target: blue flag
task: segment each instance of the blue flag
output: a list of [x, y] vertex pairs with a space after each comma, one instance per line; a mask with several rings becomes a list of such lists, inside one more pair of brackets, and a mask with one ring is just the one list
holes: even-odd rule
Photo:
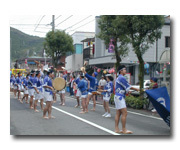
[[147, 96], [148, 94], [149, 99], [152, 103], [156, 110], [163, 119], [167, 124], [169, 127], [170, 125], [170, 99], [168, 94], [167, 89], [166, 87], [163, 87], [159, 88], [150, 90], [146, 90]]

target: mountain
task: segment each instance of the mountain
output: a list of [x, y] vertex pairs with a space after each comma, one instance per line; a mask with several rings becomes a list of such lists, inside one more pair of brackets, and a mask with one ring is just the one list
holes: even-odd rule
[[11, 60], [14, 61], [21, 58], [29, 56], [29, 57], [34, 55], [38, 56], [42, 56], [43, 48], [43, 46], [44, 38], [41, 38], [36, 36], [32, 36], [24, 33], [14, 28], [10, 27], [10, 38], [11, 56]]

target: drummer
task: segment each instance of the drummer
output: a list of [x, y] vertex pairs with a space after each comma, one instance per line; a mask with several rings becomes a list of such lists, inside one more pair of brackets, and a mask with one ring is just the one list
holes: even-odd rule
[[80, 80], [78, 84], [78, 87], [81, 92], [82, 107], [84, 109], [79, 113], [83, 114], [87, 112], [88, 112], [88, 105], [87, 101], [88, 91], [87, 93], [88, 84], [86, 80], [85, 81], [84, 76], [83, 72], [80, 76]]
[[[65, 106], [65, 88], [63, 89], [57, 93], [60, 94], [60, 98], [61, 102], [60, 105]], [[60, 77], [64, 79], [65, 80], [62, 73], [60, 73]]]
[[40, 100], [41, 110], [43, 110], [43, 90], [42, 86], [43, 84], [41, 78], [41, 73], [42, 72], [38, 71], [36, 73], [36, 79], [35, 77], [34, 82], [35, 92], [36, 90], [35, 94], [34, 109], [35, 112], [39, 112], [37, 109], [37, 104], [38, 100]]
[[[53, 116], [51, 116], [52, 109], [53, 93], [52, 80], [51, 78], [53, 77], [52, 72], [52, 70], [50, 70], [47, 72], [47, 76], [44, 80], [44, 83], [43, 88], [45, 89], [44, 92], [44, 99], [46, 102], [46, 106], [43, 111], [43, 118], [45, 119], [56, 118]], [[48, 117], [46, 117], [46, 114], [48, 110]]]
[[96, 103], [96, 98], [95, 100], [96, 96], [97, 95], [93, 95], [92, 92], [95, 91], [96, 91], [97, 81], [96, 76], [99, 74], [96, 72], [94, 72], [91, 77], [88, 73], [87, 75], [87, 72], [84, 70], [82, 70], [85, 75], [85, 76], [90, 82], [90, 88], [88, 94], [87, 102], [89, 105], [89, 101], [92, 97], [93, 101], [93, 108], [90, 110], [95, 111]]

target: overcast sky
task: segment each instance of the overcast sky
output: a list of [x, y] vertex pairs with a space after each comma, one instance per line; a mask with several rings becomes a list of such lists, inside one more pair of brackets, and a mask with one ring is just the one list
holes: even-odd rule
[[[50, 24], [52, 21], [52, 15], [33, 15], [35, 16], [29, 15], [17, 15], [15, 16], [9, 16], [9, 22], [10, 26], [15, 28], [27, 34], [41, 37], [45, 37], [47, 32], [52, 30], [52, 26]], [[80, 31], [95, 32], [95, 15], [55, 15], [55, 29], [59, 29], [62, 30], [66, 29], [66, 32], [70, 34], [70, 35], [74, 33], [76, 31]]]

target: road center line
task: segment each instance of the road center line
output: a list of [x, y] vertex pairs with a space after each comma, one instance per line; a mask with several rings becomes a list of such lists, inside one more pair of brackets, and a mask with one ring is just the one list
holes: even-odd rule
[[[126, 111], [129, 113], [141, 116], [145, 117], [159, 120], [164, 120], [162, 118], [154, 117], [155, 116], [150, 116], [143, 114], [135, 112], [130, 111]], [[69, 98], [75, 100], [77, 99], [71, 97], [66, 96], [64, 97]], [[114, 108], [109, 106], [109, 108], [117, 110]], [[103, 107], [103, 105], [95, 104], [102, 107]], [[88, 103], [92, 104], [94, 103], [90, 102]]]

